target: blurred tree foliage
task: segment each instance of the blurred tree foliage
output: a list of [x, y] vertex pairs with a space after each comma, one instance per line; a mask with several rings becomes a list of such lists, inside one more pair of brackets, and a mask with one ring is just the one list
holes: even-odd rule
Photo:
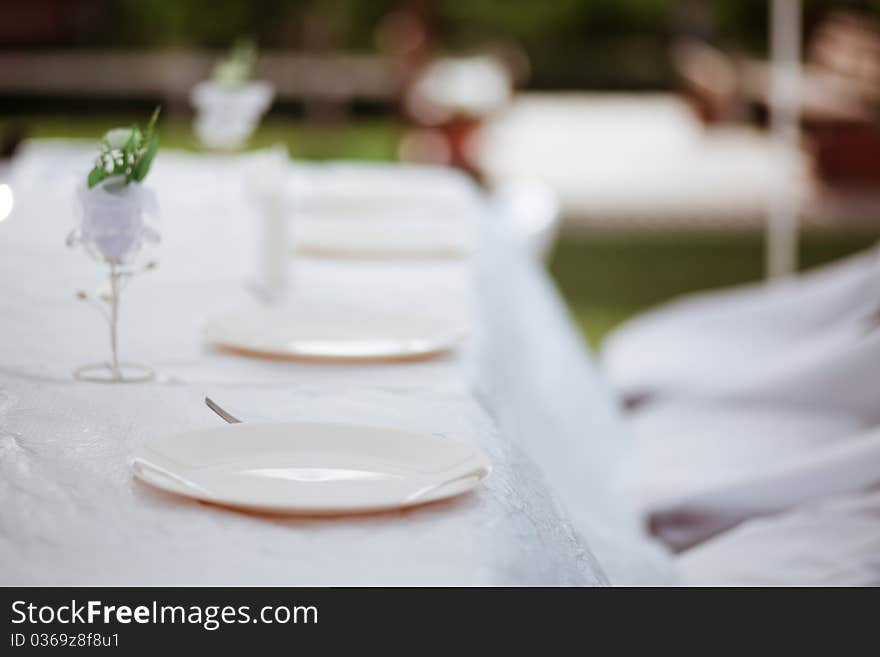
[[[201, 0], [80, 0], [104, 5], [102, 28], [91, 31], [82, 45], [105, 45], [135, 47], [196, 47], [227, 48], [241, 33], [255, 36], [262, 48], [334, 48], [368, 52], [376, 49], [376, 28], [384, 15], [397, 8], [416, 8], [426, 16], [437, 48], [464, 49], [479, 47], [489, 41], [514, 41], [523, 47], [532, 61], [533, 82], [540, 86], [663, 86], [670, 81], [665, 54], [670, 39], [681, 34], [699, 35], [723, 45], [760, 54], [766, 50], [768, 0]], [[803, 0], [807, 30], [828, 10], [845, 7], [880, 16], [880, 0]]]
[[[766, 37], [767, 1], [715, 0], [122, 0], [108, 3], [115, 27], [104, 35], [109, 41], [154, 46], [194, 45], [223, 48], [244, 31], [256, 35], [268, 47], [296, 47], [302, 40], [302, 26], [309, 16], [319, 16], [344, 48], [371, 49], [374, 44], [374, 30], [380, 18], [395, 8], [418, 7], [435, 22], [437, 36], [451, 45], [468, 45], [471, 40], [494, 36], [513, 38], [527, 45], [576, 42], [587, 43], [592, 39], [610, 36], [664, 36], [690, 18], [723, 39], [762, 47]], [[880, 0], [804, 0], [805, 13], [809, 19], [830, 9], [843, 7], [880, 15]]]

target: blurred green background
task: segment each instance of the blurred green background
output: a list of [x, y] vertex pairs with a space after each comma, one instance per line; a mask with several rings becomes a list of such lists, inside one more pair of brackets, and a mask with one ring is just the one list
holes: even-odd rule
[[[767, 51], [767, 2], [758, 0], [233, 0], [5, 0], [4, 9], [28, 7], [28, 16], [38, 12], [55, 14], [57, 18], [31, 33], [12, 32], [12, 20], [0, 33], [0, 46], [107, 48], [213, 48], [224, 51], [241, 34], [253, 35], [264, 49], [330, 48], [353, 52], [374, 52], [377, 47], [376, 26], [392, 9], [414, 8], [427, 18], [433, 41], [442, 49], [479, 48], [494, 39], [519, 42], [531, 61], [531, 87], [543, 89], [604, 89], [669, 88], [674, 81], [666, 55], [670, 35], [686, 33], [707, 38], [720, 45], [760, 55]], [[880, 0], [803, 0], [804, 22], [808, 27], [831, 8], [851, 8], [867, 14], [880, 14]]]
[[[252, 34], [263, 49], [316, 50], [374, 53], [377, 49], [377, 25], [392, 8], [417, 7], [426, 17], [437, 49], [461, 51], [497, 40], [519, 43], [530, 62], [529, 90], [674, 90], [675, 81], [667, 53], [672, 35], [697, 35], [729, 49], [758, 55], [767, 54], [767, 2], [747, 0], [451, 0], [401, 2], [390, 0], [69, 0], [32, 0], [26, 3], [4, 3], [3, 8], [58, 17], [24, 33], [0, 25], [0, 50], [210, 48], [221, 54], [239, 34]], [[684, 292], [757, 280], [763, 276], [763, 242], [760, 233], [604, 233], [562, 236], [549, 267], [585, 334], [595, 346], [614, 325], [639, 311]], [[285, 143], [295, 158], [394, 160], [405, 126], [393, 107], [354, 108], [345, 121], [327, 126], [304, 121], [299, 110], [276, 106], [251, 141], [251, 148]], [[0, 129], [24, 123], [29, 137], [96, 139], [107, 127], [145, 119], [153, 99], [114, 100], [0, 95]], [[875, 239], [870, 235], [828, 231], [806, 236], [801, 247], [801, 266], [815, 265], [863, 248]], [[196, 149], [188, 117], [170, 110], [161, 122], [163, 147]], [[880, 1], [804, 1], [804, 23], [808, 31], [818, 15], [840, 6], [880, 15]]]
[[[761, 233], [731, 233], [683, 232], [632, 232], [583, 235], [564, 235], [557, 245], [550, 264], [550, 270], [588, 342], [595, 348], [609, 331], [623, 320], [679, 294], [761, 280], [764, 270], [764, 245]], [[370, 119], [355, 120], [337, 129], [316, 129], [297, 121], [268, 119], [251, 140], [251, 147], [264, 147], [283, 142], [296, 157], [316, 159], [394, 160], [403, 126], [392, 120]], [[870, 246], [877, 239], [872, 235], [829, 231], [807, 234], [802, 238], [799, 259], [802, 268], [818, 265]], [[33, 137], [97, 139], [108, 124], [105, 119], [66, 118], [43, 120], [33, 125]], [[164, 147], [199, 150], [188, 122], [167, 119], [161, 126]], [[123, 124], [135, 117], [124, 115], [114, 119]]]

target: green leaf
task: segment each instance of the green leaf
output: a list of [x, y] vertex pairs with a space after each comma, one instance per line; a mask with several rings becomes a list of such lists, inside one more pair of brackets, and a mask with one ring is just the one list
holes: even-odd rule
[[128, 151], [135, 152], [140, 145], [140, 143], [142, 136], [140, 129], [137, 123], [133, 123], [130, 128], [130, 134], [128, 139], [122, 148], [123, 152]]
[[132, 177], [135, 181], [140, 182], [144, 179], [149, 171], [153, 160], [158, 150], [159, 144], [159, 136], [154, 136], [150, 141], [144, 153], [136, 162], [132, 170]]
[[105, 179], [110, 175], [103, 169], [99, 167], [94, 167], [90, 172], [88, 176], [87, 183], [89, 188], [91, 188], [98, 184]]
[[151, 142], [155, 132], [155, 128], [162, 108], [161, 104], [155, 108], [147, 125], [144, 137], [144, 142]]
[[[113, 175], [121, 178], [120, 184], [124, 185], [133, 181], [141, 182], [148, 173], [159, 146], [159, 140], [156, 125], [162, 106], [157, 106], [151, 116], [145, 132], [141, 132], [139, 125], [135, 122], [128, 128], [118, 128], [108, 131], [99, 142], [100, 154], [98, 163], [88, 176], [88, 187], [93, 187]], [[112, 171], [107, 171], [108, 166]]]

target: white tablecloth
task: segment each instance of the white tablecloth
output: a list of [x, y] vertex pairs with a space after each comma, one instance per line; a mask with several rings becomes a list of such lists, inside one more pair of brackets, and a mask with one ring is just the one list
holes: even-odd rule
[[[159, 268], [136, 279], [123, 294], [121, 330], [121, 356], [156, 367], [160, 378], [151, 384], [111, 385], [73, 382], [73, 368], [106, 357], [106, 327], [95, 310], [73, 298], [77, 289], [95, 290], [104, 272], [80, 250], [67, 250], [62, 242], [73, 221], [72, 191], [75, 177], [89, 168], [91, 150], [69, 142], [30, 143], [12, 171], [15, 210], [0, 226], [0, 584], [220, 585], [443, 584], [544, 584], [667, 583], [675, 580], [668, 557], [646, 538], [612, 485], [614, 471], [631, 442], [549, 280], [484, 216], [479, 252], [474, 259], [356, 261], [293, 257], [293, 294], [324, 299], [350, 299], [471, 318], [473, 335], [457, 352], [421, 363], [356, 366], [253, 360], [211, 351], [202, 344], [199, 331], [207, 317], [254, 302], [244, 284], [255, 270], [258, 219], [242, 187], [242, 158], [161, 153], [149, 179], [161, 203], [163, 242], [154, 252]], [[447, 502], [399, 512], [331, 519], [264, 517], [215, 508], [154, 490], [133, 480], [126, 461], [135, 447], [155, 436], [219, 423], [201, 402], [206, 393], [246, 420], [310, 420], [363, 423], [440, 433], [481, 446], [494, 462], [494, 474], [475, 492]], [[449, 174], [425, 170], [424, 180], [446, 180]], [[333, 167], [317, 165], [305, 169], [333, 175]], [[482, 208], [478, 194], [468, 200]]]

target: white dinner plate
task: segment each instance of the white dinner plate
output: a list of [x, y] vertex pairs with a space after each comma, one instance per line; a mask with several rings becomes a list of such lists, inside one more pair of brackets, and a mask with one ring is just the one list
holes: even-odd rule
[[483, 451], [443, 436], [365, 426], [311, 423], [241, 423], [163, 437], [148, 442], [135, 453], [130, 463], [136, 478], [157, 488], [211, 503], [261, 512], [323, 515], [368, 512], [411, 506], [451, 497], [472, 489], [490, 473], [491, 465]]
[[466, 336], [466, 329], [462, 323], [418, 313], [412, 313], [339, 303], [322, 303], [302, 301], [287, 305], [262, 307], [256, 306], [231, 313], [211, 321], [205, 327], [205, 338], [212, 345], [250, 355], [274, 358], [333, 360], [397, 360], [427, 358], [452, 349]]

